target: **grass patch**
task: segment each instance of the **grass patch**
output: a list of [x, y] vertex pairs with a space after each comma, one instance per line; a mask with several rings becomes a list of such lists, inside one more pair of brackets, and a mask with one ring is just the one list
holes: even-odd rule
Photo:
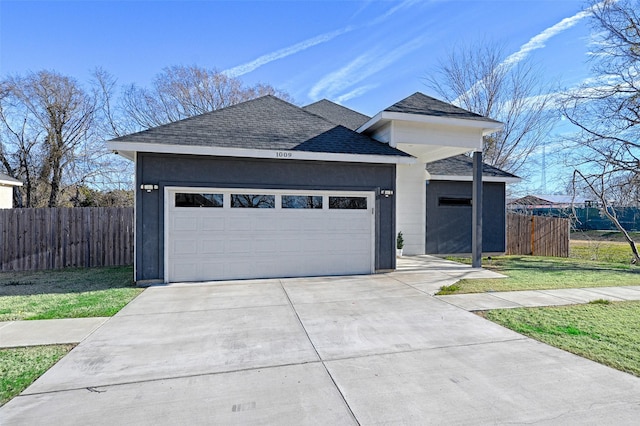
[[42, 346], [0, 349], [0, 405], [4, 404], [24, 390], [34, 381], [39, 377], [72, 349], [74, 345], [53, 345], [49, 346]]
[[460, 290], [460, 286], [456, 284], [452, 284], [454, 285], [442, 286], [437, 294], [440, 295], [454, 294]]
[[587, 303], [592, 304], [608, 305], [612, 303], [610, 300], [604, 299], [597, 299], [589, 302]]
[[[474, 293], [492, 291], [533, 290], [553, 289], [637, 285], [640, 281], [640, 268], [632, 267], [627, 264], [601, 262], [572, 258], [560, 258], [529, 256], [502, 256], [492, 258], [491, 264], [486, 259], [483, 263], [484, 267], [507, 276], [507, 278], [495, 279], [480, 279], [462, 280], [455, 284], [460, 288], [453, 293]], [[469, 259], [453, 259], [469, 263]]]
[[48, 271], [0, 272], [0, 321], [112, 316], [143, 290], [132, 285], [132, 267], [109, 267], [107, 268], [87, 268], [54, 270]]
[[636, 301], [622, 302], [596, 303], [580, 305], [553, 307], [505, 309], [484, 312], [483, 316], [488, 319], [527, 336], [578, 355], [640, 377], [640, 329], [637, 325], [640, 317], [640, 302]]
[[625, 242], [607, 241], [593, 240], [589, 241], [585, 240], [570, 241], [570, 258], [614, 263], [629, 265], [633, 257], [629, 244]]

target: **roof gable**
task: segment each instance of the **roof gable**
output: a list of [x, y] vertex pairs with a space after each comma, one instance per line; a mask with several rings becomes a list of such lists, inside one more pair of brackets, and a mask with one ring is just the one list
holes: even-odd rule
[[340, 125], [352, 130], [356, 130], [370, 119], [370, 117], [348, 108], [325, 99], [324, 99], [303, 107], [304, 110], [319, 116], [335, 124]]
[[487, 118], [475, 113], [466, 110], [423, 94], [418, 91], [412, 95], [404, 99], [385, 109], [385, 111], [392, 112], [440, 117], [453, 118], [472, 120], [486, 121], [498, 123], [498, 121]]
[[410, 157], [410, 155], [344, 127], [273, 96], [268, 95], [225, 108], [111, 140], [120, 143], [138, 143], [178, 145], [198, 147], [234, 148], [279, 151], [288, 150], [295, 151], [394, 156]]

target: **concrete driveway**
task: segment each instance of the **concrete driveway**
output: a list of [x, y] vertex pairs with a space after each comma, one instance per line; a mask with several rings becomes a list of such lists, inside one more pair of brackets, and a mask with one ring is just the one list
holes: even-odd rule
[[179, 285], [150, 288], [92, 334], [23, 393], [0, 409], [0, 425], [63, 424], [67, 425], [160, 424], [319, 424], [323, 425], [536, 423], [541, 424], [636, 424], [640, 415], [640, 379], [533, 341], [433, 297], [428, 294], [460, 274], [478, 274], [470, 269], [429, 271], [406, 267], [403, 271], [371, 276], [310, 278]]

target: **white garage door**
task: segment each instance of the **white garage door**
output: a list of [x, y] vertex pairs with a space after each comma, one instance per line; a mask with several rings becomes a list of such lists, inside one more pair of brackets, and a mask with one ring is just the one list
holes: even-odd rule
[[165, 192], [165, 281], [170, 282], [350, 274], [367, 274], [374, 272], [374, 192], [346, 192], [292, 191], [184, 188], [167, 188]]

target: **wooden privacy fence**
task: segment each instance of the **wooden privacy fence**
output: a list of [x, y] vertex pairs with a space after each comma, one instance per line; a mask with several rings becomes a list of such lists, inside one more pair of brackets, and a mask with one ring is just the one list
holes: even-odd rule
[[85, 267], [129, 265], [133, 263], [133, 208], [111, 208], [94, 207], [90, 208], [56, 208], [0, 209], [0, 271], [17, 271], [51, 269], [58, 269], [68, 267]]
[[529, 255], [563, 257], [569, 257], [570, 224], [570, 220], [565, 218], [560, 218], [537, 216], [532, 216], [509, 213], [507, 216], [507, 254], [522, 255]]

